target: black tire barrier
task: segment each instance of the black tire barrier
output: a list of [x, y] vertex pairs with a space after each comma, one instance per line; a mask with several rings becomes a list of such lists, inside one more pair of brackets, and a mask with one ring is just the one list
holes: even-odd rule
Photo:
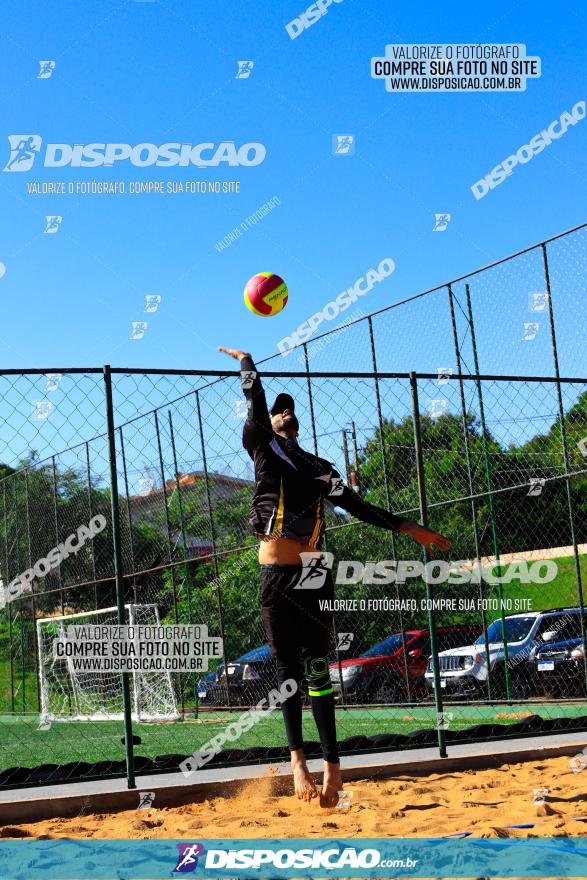
[[[53, 784], [124, 776], [127, 769], [123, 760], [93, 763], [75, 762], [61, 765], [45, 764], [34, 767], [11, 767], [0, 771], [0, 788], [12, 788]], [[536, 714], [511, 724], [485, 723], [458, 730], [445, 731], [447, 744], [483, 742], [569, 732], [587, 731], [587, 716], [572, 718], [544, 719]], [[339, 743], [341, 755], [363, 754], [379, 752], [409, 750], [420, 747], [433, 747], [437, 745], [437, 732], [433, 727], [405, 734], [377, 734], [372, 736], [358, 735], [345, 738]], [[253, 747], [246, 749], [231, 748], [218, 752], [203, 768], [240, 766], [248, 764], [265, 764], [289, 759], [289, 750], [285, 747]], [[178, 772], [179, 764], [189, 756], [182, 754], [168, 754], [150, 758], [135, 754], [135, 774], [142, 775], [163, 772]], [[304, 744], [307, 758], [319, 758], [321, 754], [320, 742], [309, 741]]]

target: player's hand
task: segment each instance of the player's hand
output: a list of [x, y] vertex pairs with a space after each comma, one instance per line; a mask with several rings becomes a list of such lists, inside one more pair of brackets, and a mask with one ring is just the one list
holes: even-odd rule
[[231, 349], [219, 346], [218, 351], [225, 353], [230, 356], [240, 361], [243, 357], [248, 356], [250, 357], [250, 353], [235, 349]]
[[426, 548], [430, 556], [434, 558], [434, 553], [432, 548], [435, 547], [442, 552], [447, 551], [450, 547], [451, 543], [450, 539], [414, 521], [409, 520], [405, 520], [400, 527], [400, 533], [410, 536], [421, 545]]

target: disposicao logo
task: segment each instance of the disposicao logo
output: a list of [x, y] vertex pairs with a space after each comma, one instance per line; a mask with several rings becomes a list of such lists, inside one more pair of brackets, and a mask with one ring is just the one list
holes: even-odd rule
[[[183, 143], [167, 143], [160, 145], [145, 143], [134, 145], [120, 143], [62, 144], [47, 144], [44, 151], [43, 162], [44, 167], [59, 168], [68, 166], [78, 168], [112, 167], [116, 162], [129, 161], [134, 167], [167, 167], [180, 166], [215, 167], [222, 164], [248, 167], [260, 165], [266, 157], [266, 146], [257, 142], [250, 142], [237, 146], [234, 141], [223, 141], [216, 144], [209, 141], [197, 144]], [[41, 151], [42, 139], [40, 135], [9, 135], [10, 155], [3, 172], [22, 172], [30, 170]]]
[[200, 843], [182, 843], [177, 845], [179, 856], [176, 866], [173, 870], [173, 873], [192, 873], [197, 867], [199, 857], [203, 855], [204, 851], [204, 846]]
[[9, 135], [8, 138], [10, 146], [10, 157], [3, 171], [27, 171], [31, 169], [41, 146], [42, 140], [39, 135]]

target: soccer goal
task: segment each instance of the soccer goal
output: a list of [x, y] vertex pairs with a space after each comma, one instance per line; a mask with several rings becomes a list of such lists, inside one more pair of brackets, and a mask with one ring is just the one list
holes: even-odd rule
[[[40, 619], [36, 621], [37, 632], [41, 701], [41, 722], [119, 720], [123, 719], [122, 677], [119, 672], [81, 672], [73, 668], [71, 658], [54, 658], [53, 653], [53, 640], [66, 637], [66, 626], [73, 623], [81, 625], [118, 625], [117, 607]], [[179, 716], [171, 675], [167, 671], [140, 672], [129, 673], [134, 721], [178, 720]], [[152, 626], [161, 622], [156, 604], [132, 604], [126, 606], [129, 625], [147, 624]]]

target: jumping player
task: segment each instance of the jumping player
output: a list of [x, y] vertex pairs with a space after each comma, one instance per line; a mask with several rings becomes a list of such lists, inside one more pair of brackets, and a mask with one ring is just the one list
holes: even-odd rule
[[[330, 497], [336, 505], [364, 522], [409, 536], [429, 549], [434, 545], [443, 551], [448, 549], [450, 540], [411, 520], [401, 518], [364, 500], [348, 487], [331, 463], [302, 449], [297, 440], [299, 427], [293, 398], [288, 393], [279, 393], [269, 412], [261, 382], [250, 353], [220, 347], [221, 351], [240, 361], [241, 383], [247, 402], [247, 417], [243, 431], [243, 445], [254, 462], [255, 488], [249, 521], [254, 534], [259, 537], [260, 593], [261, 614], [272, 654], [276, 661], [279, 687], [287, 680], [301, 681], [302, 671], [307, 683], [313, 716], [318, 730], [324, 761], [324, 772], [320, 803], [324, 807], [335, 807], [342, 784], [335, 721], [335, 707], [328, 658], [334, 614], [321, 607], [322, 600], [331, 600], [335, 594], [331, 572], [322, 562], [320, 551], [324, 532], [324, 498]], [[303, 748], [301, 695], [299, 689], [281, 704], [283, 713], [297, 797], [307, 801], [317, 796], [317, 790], [307, 766]]]

